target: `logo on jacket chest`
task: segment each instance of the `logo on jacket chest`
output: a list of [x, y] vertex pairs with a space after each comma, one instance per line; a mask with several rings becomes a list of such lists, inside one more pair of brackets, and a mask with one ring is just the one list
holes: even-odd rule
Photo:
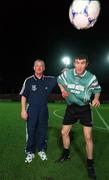
[[37, 89], [36, 85], [32, 85], [32, 91], [36, 91]]

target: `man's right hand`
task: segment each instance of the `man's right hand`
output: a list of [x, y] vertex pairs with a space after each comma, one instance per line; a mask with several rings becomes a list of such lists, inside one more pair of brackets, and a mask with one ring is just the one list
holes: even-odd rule
[[62, 92], [62, 96], [65, 100], [69, 95], [69, 92], [65, 91]]
[[28, 116], [27, 112], [25, 111], [21, 111], [21, 118], [25, 120], [27, 120]]

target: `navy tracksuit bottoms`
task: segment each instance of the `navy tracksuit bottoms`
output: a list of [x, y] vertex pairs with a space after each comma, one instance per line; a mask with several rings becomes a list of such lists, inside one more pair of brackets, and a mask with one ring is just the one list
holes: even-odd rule
[[45, 150], [47, 146], [46, 141], [47, 141], [47, 137], [48, 121], [48, 109], [47, 105], [42, 105], [44, 106], [35, 106], [33, 107], [29, 106], [27, 112], [28, 112], [27, 127], [27, 140], [26, 151], [28, 152], [35, 153], [36, 151], [36, 146], [38, 150], [38, 151]]

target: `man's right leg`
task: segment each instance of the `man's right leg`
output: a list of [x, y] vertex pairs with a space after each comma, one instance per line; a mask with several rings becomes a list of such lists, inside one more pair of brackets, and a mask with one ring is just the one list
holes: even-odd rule
[[28, 134], [27, 143], [26, 150], [26, 154], [25, 163], [29, 163], [33, 161], [32, 160], [35, 156], [35, 150], [34, 137], [33, 139], [34, 135], [33, 135], [35, 130], [32, 130], [34, 129], [29, 127], [28, 131], [27, 129]]
[[94, 164], [93, 155], [93, 144], [92, 131], [92, 127], [88, 127], [84, 126], [83, 128], [84, 136], [86, 144], [87, 159], [87, 169], [89, 177], [94, 178], [92, 179], [96, 179], [96, 176], [93, 164]]
[[69, 159], [70, 159], [70, 155], [69, 157], [70, 151], [69, 149], [70, 145], [70, 138], [69, 134], [72, 127], [72, 125], [63, 125], [61, 132], [63, 144], [63, 152], [61, 156], [58, 160], [55, 161], [58, 162], [63, 162]]
[[27, 127], [26, 127], [27, 129], [26, 134], [27, 132], [26, 136], [27, 134], [26, 145], [26, 152], [27, 156], [25, 160], [26, 163], [30, 163], [35, 156], [36, 144], [36, 132], [37, 118], [38, 112], [33, 108], [29, 108], [29, 113], [28, 111], [29, 119], [27, 119]]

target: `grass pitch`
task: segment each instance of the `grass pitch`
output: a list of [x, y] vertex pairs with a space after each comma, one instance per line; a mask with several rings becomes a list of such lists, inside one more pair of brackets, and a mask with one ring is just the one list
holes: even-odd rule
[[[56, 103], [49, 103], [49, 116], [48, 139], [48, 147], [47, 152], [48, 160], [43, 162], [39, 158], [36, 151], [36, 156], [34, 160], [33, 160], [31, 164], [24, 164], [25, 156], [24, 152], [25, 140], [25, 123], [20, 117], [20, 102], [0, 102], [0, 180], [88, 180], [87, 172], [85, 165], [86, 156], [85, 151], [85, 144], [84, 140], [81, 126], [79, 123], [75, 124], [71, 132], [71, 160], [62, 164], [56, 164], [54, 161], [60, 156], [62, 148], [61, 136], [60, 134], [62, 123], [62, 119], [64, 115], [66, 104]], [[94, 147], [94, 151], [95, 167], [97, 176], [97, 180], [105, 180], [109, 179], [109, 142], [109, 122], [108, 118], [109, 110], [109, 105], [105, 105], [101, 104], [102, 105], [98, 108], [93, 109], [94, 123], [93, 131]]]

